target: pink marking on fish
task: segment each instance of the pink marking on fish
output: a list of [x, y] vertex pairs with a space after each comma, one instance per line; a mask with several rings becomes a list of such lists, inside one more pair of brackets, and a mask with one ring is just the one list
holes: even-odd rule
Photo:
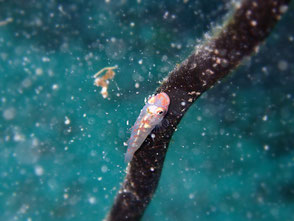
[[132, 128], [131, 136], [127, 142], [128, 147], [127, 151], [125, 155], [125, 162], [130, 162], [134, 154], [140, 147], [146, 138], [157, 125], [160, 124], [166, 113], [167, 113], [170, 102], [169, 96], [166, 93], [162, 92], [158, 94], [151, 96], [141, 111], [140, 114]]

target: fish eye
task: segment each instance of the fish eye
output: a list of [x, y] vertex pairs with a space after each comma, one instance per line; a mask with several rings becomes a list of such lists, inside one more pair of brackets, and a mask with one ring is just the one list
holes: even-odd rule
[[161, 115], [165, 112], [161, 109], [159, 109], [159, 111], [158, 109], [156, 113], [159, 115]]

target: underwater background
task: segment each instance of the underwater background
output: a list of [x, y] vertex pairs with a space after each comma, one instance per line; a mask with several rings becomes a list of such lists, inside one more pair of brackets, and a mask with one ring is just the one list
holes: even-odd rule
[[[153, 93], [162, 78], [193, 51], [195, 46], [213, 34], [210, 30], [219, 25], [227, 18], [236, 1], [222, 0], [203, 1], [181, 0], [158, 1], [152, 0], [86, 1], [26, 0], [0, 0], [0, 217], [0, 221], [102, 220], [110, 208], [125, 174], [124, 154], [127, 148], [122, 144], [129, 138], [131, 128], [144, 104], [144, 99]], [[294, 1], [266, 41], [252, 57], [245, 59], [240, 67], [197, 100], [182, 120], [171, 141], [158, 188], [142, 220], [227, 220], [278, 220], [289, 221], [294, 220], [294, 25]], [[103, 67], [118, 65], [115, 78], [110, 81], [107, 100], [101, 96], [100, 89], [94, 86], [92, 76]]]

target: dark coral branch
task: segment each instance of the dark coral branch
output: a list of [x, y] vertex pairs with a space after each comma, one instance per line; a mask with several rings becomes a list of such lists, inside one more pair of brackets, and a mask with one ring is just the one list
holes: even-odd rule
[[168, 77], [157, 90], [156, 92], [164, 91], [169, 95], [171, 102], [168, 113], [165, 117], [169, 124], [164, 130], [154, 131], [155, 139], [154, 140], [149, 136], [135, 154], [127, 169], [127, 174], [120, 190], [117, 195], [112, 208], [106, 219], [110, 221], [123, 220], [140, 220], [156, 189], [161, 173], [168, 145], [175, 129], [183, 116], [195, 100], [204, 92], [225, 76], [239, 64], [244, 56], [250, 55], [263, 40], [268, 36], [274, 25], [280, 18], [281, 14], [285, 11], [290, 0], [244, 0], [236, 10], [230, 20], [222, 29], [218, 34], [197, 48], [195, 52], [178, 67], [170, 73]]

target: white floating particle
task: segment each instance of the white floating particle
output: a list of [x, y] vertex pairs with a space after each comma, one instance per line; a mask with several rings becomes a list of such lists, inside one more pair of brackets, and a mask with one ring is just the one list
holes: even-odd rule
[[186, 104], [186, 102], [182, 101], [181, 104], [183, 106], [187, 105]]
[[96, 202], [96, 198], [94, 197], [90, 197], [88, 200], [90, 204], [95, 204]]
[[278, 62], [278, 66], [279, 70], [283, 71], [287, 70], [288, 66], [288, 63], [286, 61], [282, 60]]
[[151, 171], [153, 172], [155, 170], [154, 167], [151, 167], [150, 170]]
[[100, 181], [102, 180], [102, 177], [98, 177], [97, 180]]
[[66, 116], [65, 115], [65, 119], [64, 123], [67, 125], [69, 125], [71, 123], [70, 119]]
[[192, 199], [196, 196], [192, 193], [189, 194], [189, 199]]
[[137, 62], [141, 65], [143, 62], [143, 60], [141, 59]]
[[251, 26], [257, 26], [257, 21], [253, 20], [250, 22]]
[[50, 60], [50, 58], [46, 57], [42, 57], [42, 61], [45, 62], [49, 62]]
[[15, 142], [21, 142], [25, 141], [25, 136], [22, 134], [17, 132], [15, 133], [13, 138]]
[[101, 168], [102, 173], [106, 173], [108, 169], [109, 168], [105, 165], [104, 164]]
[[169, 14], [169, 13], [170, 12], [166, 11], [163, 16], [164, 19], [167, 19]]
[[269, 150], [269, 146], [268, 145], [264, 145], [264, 150], [267, 150], [265, 151]]
[[140, 85], [137, 81], [135, 84], [135, 88], [139, 88], [140, 86]]
[[53, 90], [58, 90], [59, 87], [58, 84], [53, 84], [52, 87]]
[[43, 69], [41, 68], [37, 68], [35, 71], [36, 75], [42, 75], [43, 73]]
[[132, 21], [130, 24], [131, 27], [134, 27], [135, 25], [134, 21], [133, 23]]
[[279, 7], [281, 8], [279, 9], [281, 13], [285, 13], [288, 9], [288, 6], [287, 5], [283, 5]]
[[263, 121], [267, 121], [268, 117], [267, 115], [264, 115], [262, 119]]
[[22, 85], [23, 87], [28, 88], [32, 85], [32, 83], [31, 79], [27, 78], [22, 81]]
[[42, 176], [44, 173], [44, 169], [40, 166], [36, 166], [35, 169], [35, 174], [38, 176]]
[[152, 140], [153, 139], [157, 136], [156, 135], [152, 133], [151, 136]]
[[4, 109], [3, 116], [6, 121], [7, 120], [12, 120], [15, 116], [15, 110], [12, 106], [11, 108], [9, 108], [5, 110]]

